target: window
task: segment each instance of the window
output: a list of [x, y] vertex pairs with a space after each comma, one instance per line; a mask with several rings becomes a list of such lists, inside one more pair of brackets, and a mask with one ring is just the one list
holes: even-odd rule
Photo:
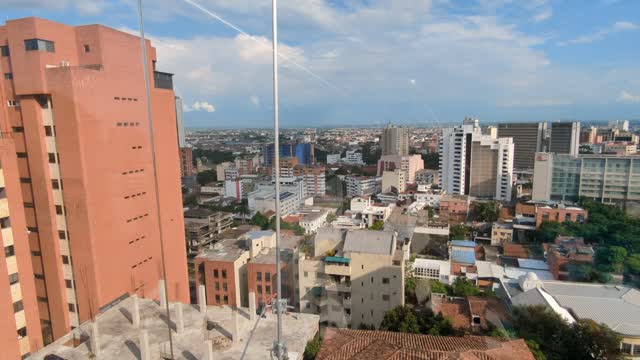
[[17, 157], [18, 158], [27, 158], [27, 153], [25, 152], [18, 152], [16, 153]]
[[45, 131], [45, 135], [48, 136], [53, 136], [53, 130], [52, 126], [47, 126], [49, 125], [45, 126], [44, 127]]
[[43, 274], [34, 274], [34, 276], [35, 278], [40, 280], [44, 280], [45, 278]]
[[9, 47], [5, 45], [6, 46], [0, 46], [0, 52], [2, 57], [6, 57], [10, 56], [10, 52]]
[[9, 80], [13, 79], [12, 73], [4, 73], [4, 78], [8, 80]]
[[262, 294], [262, 285], [257, 285], [257, 292], [258, 294]]
[[214, 278], [218, 278], [219, 277], [219, 273], [217, 269], [215, 269], [214, 268], [213, 273]]
[[12, 127], [12, 131], [16, 133], [22, 133], [24, 132], [24, 128], [22, 126], [18, 126], [16, 127]]
[[68, 308], [70, 312], [75, 312], [76, 310], [75, 304], [69, 303], [68, 304]]
[[303, 275], [306, 279], [308, 276], [308, 272], [306, 271], [305, 270]]
[[19, 277], [18, 273], [14, 273], [9, 275], [9, 281], [10, 285], [11, 285], [15, 284], [19, 282]]
[[265, 281], [271, 281], [270, 277], [271, 277], [269, 272], [266, 272], [265, 275]]
[[17, 330], [18, 339], [20, 339], [27, 336], [27, 331], [26, 327], [23, 327]]
[[39, 251], [31, 251], [31, 255], [34, 256], [41, 256], [41, 252]]
[[16, 313], [24, 309], [23, 303], [22, 300], [20, 300], [18, 301], [13, 303], [13, 307], [14, 313]]
[[72, 285], [72, 281], [67, 279], [65, 279], [65, 284], [66, 288], [72, 289], [70, 288], [74, 287]]
[[37, 296], [37, 301], [42, 302], [48, 302], [48, 298], [47, 297]]
[[10, 219], [9, 217], [3, 217], [5, 218], [0, 218], [0, 228], [5, 229], [5, 228], [9, 228], [11, 226]]
[[220, 289], [220, 285], [219, 282], [215, 282], [214, 284], [214, 288], [215, 290], [219, 290]]
[[29, 178], [25, 178], [21, 177], [20, 180], [21, 183], [29, 183], [29, 184], [31, 183], [31, 179]]
[[25, 202], [24, 204], [23, 202], [23, 206], [26, 208], [34, 208], [34, 204], [32, 203]]
[[221, 273], [223, 279], [226, 279], [227, 277], [227, 272], [226, 270], [222, 270]]
[[215, 302], [219, 304], [220, 302], [220, 295], [215, 295]]
[[64, 240], [65, 238], [66, 240], [66, 234], [64, 230], [59, 230], [58, 232], [59, 238]]
[[390, 279], [388, 278], [382, 278], [382, 283], [384, 284], [388, 284], [390, 283]]
[[267, 285], [266, 287], [265, 285], [265, 290], [266, 294], [271, 294], [271, 286]]
[[223, 291], [227, 291], [228, 289], [227, 284], [228, 283], [224, 282], [223, 281], [222, 286]]
[[635, 344], [633, 348], [632, 355], [640, 355], [640, 344]]
[[59, 180], [55, 179], [53, 179], [52, 182], [52, 188], [55, 189], [60, 189], [60, 184]]
[[9, 245], [4, 248], [5, 257], [10, 257], [15, 255], [14, 245]]
[[224, 304], [228, 304], [228, 297], [229, 296], [225, 295], [223, 297], [223, 302]]
[[388, 295], [382, 295], [382, 300], [385, 301], [390, 301], [390, 296]]
[[66, 255], [62, 255], [62, 260], [63, 264], [68, 265], [69, 263], [69, 257]]
[[49, 163], [56, 163], [56, 154], [54, 153], [48, 153], [48, 159]]
[[63, 215], [63, 207], [60, 205], [55, 205], [56, 214], [61, 215]]
[[257, 272], [256, 275], [256, 280], [258, 281], [262, 281], [262, 274], [261, 272]]
[[82, 46], [84, 47], [83, 48], [85, 53], [89, 53], [91, 51], [90, 49], [90, 45], [86, 44]]
[[11, 107], [19, 107], [20, 105], [20, 101], [18, 100], [8, 100], [8, 106]]
[[40, 51], [55, 52], [55, 45], [53, 41], [46, 40], [40, 39], [28, 39], [24, 40], [25, 44], [25, 51]]
[[631, 354], [632, 348], [632, 344], [626, 343], [622, 343], [621, 350], [622, 353], [627, 354]]

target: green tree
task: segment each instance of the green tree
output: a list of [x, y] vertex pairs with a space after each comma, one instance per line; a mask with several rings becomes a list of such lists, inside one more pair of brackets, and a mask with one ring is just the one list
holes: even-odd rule
[[264, 228], [268, 227], [269, 221], [269, 219], [265, 216], [259, 212], [258, 212], [250, 219], [250, 224], [255, 226], [259, 226], [264, 229]]
[[435, 170], [439, 169], [439, 154], [437, 153], [428, 153], [426, 154], [421, 154], [422, 160], [423, 160], [423, 164], [425, 169], [431, 169]]
[[240, 203], [234, 207], [234, 213], [240, 214], [242, 218], [242, 223], [246, 222], [246, 218], [250, 213], [250, 209], [249, 209], [247, 204], [243, 203]]
[[372, 324], [361, 323], [358, 328], [358, 329], [363, 330], [376, 330], [375, 326]]
[[420, 329], [418, 325], [418, 320], [414, 310], [411, 306], [405, 305], [403, 306], [399, 306], [386, 313], [380, 326], [380, 329], [389, 331], [409, 333], [420, 333]]
[[305, 235], [306, 231], [305, 230], [299, 223], [297, 223], [293, 225], [292, 228], [294, 231], [295, 235], [300, 236], [301, 236]]
[[621, 273], [623, 270], [625, 260], [627, 257], [627, 251], [624, 247], [616, 246], [611, 246], [609, 247], [602, 247], [597, 250], [595, 258], [595, 261], [601, 271]]
[[579, 359], [592, 359], [613, 360], [620, 359], [620, 342], [623, 339], [607, 326], [603, 324], [601, 325], [590, 319], [579, 319], [573, 326], [573, 331], [570, 338], [574, 340], [572, 349], [574, 356]]
[[456, 296], [466, 297], [467, 296], [476, 296], [481, 294], [482, 292], [472, 281], [465, 278], [459, 275], [454, 281], [452, 285], [453, 294]]
[[539, 345], [536, 342], [532, 340], [525, 340], [525, 342], [536, 360], [547, 360], [547, 358], [543, 351], [541, 350]]
[[405, 277], [405, 285], [404, 290], [405, 298], [405, 302], [413, 303], [415, 300], [415, 293], [417, 281], [418, 280], [414, 277]]
[[217, 178], [216, 172], [213, 170], [207, 170], [197, 173], [196, 178], [196, 179], [199, 185], [203, 186], [207, 184], [216, 180]]
[[184, 198], [183, 205], [188, 206], [197, 206], [198, 204], [197, 197], [194, 195], [189, 195]]
[[608, 283], [612, 281], [611, 275], [609, 273], [601, 271], [597, 269], [590, 265], [584, 264], [580, 265], [569, 265], [569, 276], [570, 280], [575, 281], [581, 282], [600, 283]]
[[469, 228], [461, 224], [457, 225], [455, 225], [450, 227], [450, 238], [451, 240], [455, 240], [466, 239], [468, 234], [469, 234]]
[[370, 228], [369, 226], [369, 230], [384, 230], [384, 222], [382, 221], [374, 221], [374, 222]]
[[322, 339], [318, 332], [314, 338], [307, 342], [303, 355], [303, 359], [306, 360], [314, 360], [316, 357], [321, 348], [322, 343]]
[[633, 254], [627, 258], [625, 262], [625, 267], [627, 272], [634, 275], [640, 275], [640, 254]]
[[448, 294], [450, 292], [446, 285], [437, 280], [430, 280], [431, 290], [432, 293]]
[[225, 162], [229, 162], [235, 160], [232, 152], [219, 151], [199, 148], [194, 148], [192, 152], [193, 158], [193, 162], [194, 166], [197, 162], [197, 159], [202, 157], [206, 158], [208, 163], [212, 165], [219, 164]]
[[476, 202], [474, 206], [477, 220], [483, 222], [496, 222], [499, 216], [500, 208], [498, 202]]
[[327, 218], [326, 219], [327, 223], [331, 224], [331, 223], [337, 219], [337, 217], [335, 213], [331, 212], [327, 214]]

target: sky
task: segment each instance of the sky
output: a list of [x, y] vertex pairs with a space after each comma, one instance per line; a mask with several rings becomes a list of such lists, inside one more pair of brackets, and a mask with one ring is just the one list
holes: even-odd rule
[[[640, 119], [640, 0], [279, 0], [280, 92], [280, 120], [283, 127], [380, 126], [388, 122], [421, 125], [461, 122], [465, 116], [476, 116], [481, 122]], [[146, 33], [158, 51], [158, 70], [174, 73], [175, 93], [183, 98], [187, 127], [270, 127], [273, 121], [271, 37], [271, 0], [143, 0]], [[5, 19], [38, 16], [73, 25], [98, 23], [128, 32], [138, 32], [137, 0], [0, 0]]]

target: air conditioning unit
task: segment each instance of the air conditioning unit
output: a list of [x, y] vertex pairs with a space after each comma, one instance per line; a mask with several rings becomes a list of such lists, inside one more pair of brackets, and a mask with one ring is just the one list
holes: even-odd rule
[[70, 66], [70, 62], [68, 61], [64, 61], [64, 60], [60, 62], [60, 66], [63, 67], [68, 67]]

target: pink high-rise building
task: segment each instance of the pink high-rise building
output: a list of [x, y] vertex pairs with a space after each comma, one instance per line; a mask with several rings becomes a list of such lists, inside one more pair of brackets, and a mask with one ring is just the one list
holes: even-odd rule
[[[15, 163], [19, 174], [4, 174], [18, 179], [20, 192], [6, 191], [7, 200], [15, 202], [10, 215], [18, 259], [19, 276], [26, 313], [26, 323], [31, 351], [45, 343], [58, 338], [124, 297], [134, 294], [150, 298], [159, 298], [159, 280], [163, 279], [160, 234], [162, 228], [166, 256], [167, 286], [170, 301], [189, 302], [189, 294], [180, 185], [180, 167], [174, 95], [171, 74], [155, 71], [156, 51], [147, 41], [153, 122], [156, 148], [152, 150], [147, 112], [141, 47], [139, 37], [99, 25], [71, 26], [32, 17], [8, 21], [0, 29], [0, 70], [4, 75], [0, 85], [0, 126], [6, 140], [2, 140], [4, 150], [15, 147], [15, 154], [2, 153], [2, 165]], [[13, 287], [0, 280], [0, 317], [5, 317], [8, 288], [12, 295]], [[14, 326], [2, 326], [0, 336], [4, 341], [15, 342]], [[154, 171], [159, 179], [160, 224], [157, 212]], [[13, 221], [20, 211], [26, 222]], [[153, 150], [158, 161], [155, 169], [152, 160]], [[18, 344], [22, 356], [25, 345]]]

